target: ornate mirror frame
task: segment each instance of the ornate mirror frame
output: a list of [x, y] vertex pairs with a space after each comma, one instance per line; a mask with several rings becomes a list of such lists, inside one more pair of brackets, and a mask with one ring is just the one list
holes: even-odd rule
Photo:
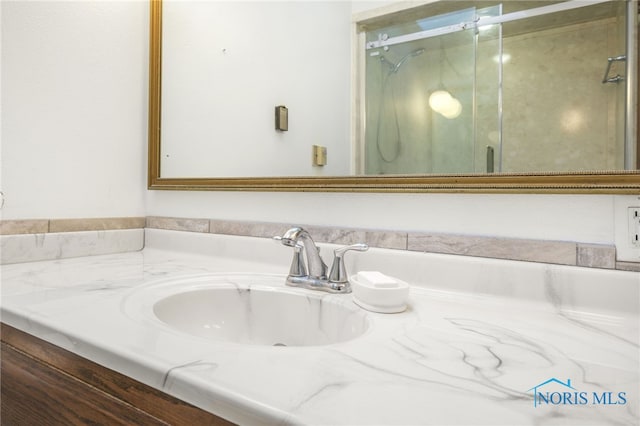
[[506, 193], [585, 193], [640, 194], [640, 171], [605, 171], [533, 174], [529, 173], [508, 174], [428, 175], [359, 176], [313, 177], [263, 177], [229, 178], [162, 178], [160, 171], [161, 119], [162, 21], [162, 0], [150, 0], [150, 57], [149, 82], [148, 174], [148, 188], [160, 190], [262, 191], [319, 192], [389, 192]]

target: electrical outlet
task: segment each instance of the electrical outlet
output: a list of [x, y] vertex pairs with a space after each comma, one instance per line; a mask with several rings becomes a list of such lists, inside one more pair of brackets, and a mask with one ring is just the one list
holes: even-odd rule
[[628, 207], [629, 227], [629, 235], [631, 240], [631, 244], [636, 247], [640, 247], [640, 207]]
[[614, 196], [614, 219], [615, 237], [616, 255], [617, 261], [628, 262], [636, 262], [640, 263], [640, 196], [621, 196]]

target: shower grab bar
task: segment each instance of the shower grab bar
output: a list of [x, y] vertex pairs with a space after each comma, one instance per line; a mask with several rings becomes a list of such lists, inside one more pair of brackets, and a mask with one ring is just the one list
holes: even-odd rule
[[607, 65], [603, 79], [601, 84], [612, 83], [618, 83], [624, 80], [624, 77], [619, 74], [613, 77], [609, 77], [610, 70], [613, 62], [626, 61], [626, 55], [622, 55], [614, 57], [609, 57]]

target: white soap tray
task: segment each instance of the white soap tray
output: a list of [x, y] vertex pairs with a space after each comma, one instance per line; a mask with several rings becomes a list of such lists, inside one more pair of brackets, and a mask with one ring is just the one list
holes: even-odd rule
[[409, 284], [401, 280], [395, 279], [398, 285], [396, 287], [388, 288], [375, 287], [359, 281], [357, 275], [352, 275], [349, 279], [352, 288], [353, 300], [356, 304], [364, 309], [374, 312], [383, 313], [398, 313], [406, 310], [409, 290]]

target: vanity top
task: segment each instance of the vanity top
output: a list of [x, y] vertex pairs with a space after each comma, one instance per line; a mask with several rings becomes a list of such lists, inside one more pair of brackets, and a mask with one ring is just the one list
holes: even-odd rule
[[[368, 331], [353, 340], [321, 346], [263, 346], [214, 341], [181, 333], [150, 319], [136, 309], [142, 291], [195, 279], [244, 283], [250, 288], [283, 286], [291, 255], [290, 249], [261, 238], [198, 235], [174, 231], [146, 230], [146, 246], [143, 251], [6, 265], [2, 266], [2, 321], [24, 331], [232, 421], [243, 424], [392, 425], [588, 425], [639, 425], [640, 387], [639, 304], [640, 273], [581, 268], [419, 253], [399, 255], [392, 250], [375, 249], [350, 256], [348, 266], [352, 272], [375, 267], [411, 283], [408, 308], [404, 313], [384, 314], [363, 311], [369, 323]], [[322, 294], [322, 299], [357, 308], [350, 294]], [[308, 295], [311, 290], [295, 289]]]

